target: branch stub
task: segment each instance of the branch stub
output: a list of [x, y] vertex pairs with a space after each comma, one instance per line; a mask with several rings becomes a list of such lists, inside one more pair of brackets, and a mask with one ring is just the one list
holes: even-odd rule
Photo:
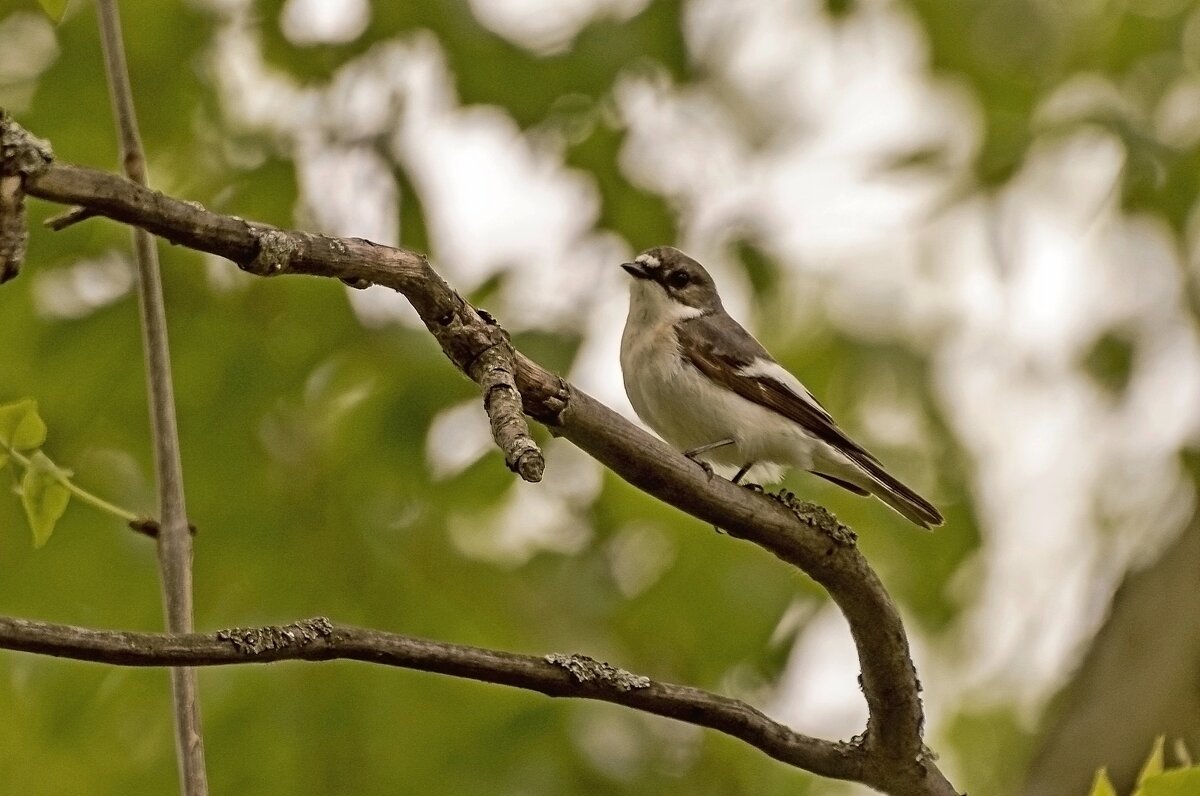
[[285, 272], [290, 265], [293, 256], [299, 247], [295, 237], [280, 229], [249, 225], [250, 231], [259, 247], [252, 261], [240, 265], [245, 270], [260, 276], [273, 276]]

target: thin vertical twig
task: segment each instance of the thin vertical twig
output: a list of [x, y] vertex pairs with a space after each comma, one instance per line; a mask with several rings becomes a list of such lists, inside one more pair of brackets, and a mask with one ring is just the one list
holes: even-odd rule
[[[193, 632], [192, 577], [192, 542], [187, 519], [162, 289], [156, 245], [151, 235], [142, 229], [134, 229], [134, 244], [139, 279], [138, 289], [146, 367], [160, 513], [160, 532], [156, 538], [167, 629], [173, 635]], [[108, 85], [118, 129], [124, 170], [129, 178], [140, 185], [147, 185], [146, 166], [134, 107], [116, 0], [98, 0], [99, 24]], [[175, 668], [171, 670], [178, 764], [182, 792], [188, 796], [204, 796], [208, 793], [196, 674], [193, 668]]]

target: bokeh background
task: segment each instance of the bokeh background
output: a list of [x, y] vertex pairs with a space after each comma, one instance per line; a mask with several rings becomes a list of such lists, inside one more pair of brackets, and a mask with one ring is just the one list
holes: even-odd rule
[[[1200, 401], [1200, 211], [1200, 5], [1192, 0], [418, 0], [127, 0], [122, 6], [131, 73], [154, 186], [224, 213], [425, 250], [453, 285], [501, 318], [520, 348], [629, 415], [616, 358], [627, 293], [618, 264], [642, 248], [672, 242], [710, 267], [731, 308], [869, 448], [945, 511], [946, 527], [923, 535], [883, 507], [797, 474], [786, 483], [849, 522], [904, 613], [925, 690], [929, 740], [955, 784], [975, 794], [1079, 794], [1102, 763], [1126, 785], [1158, 733], [1200, 755], [1200, 525], [1195, 502]], [[190, 516], [199, 527], [195, 561], [198, 628], [281, 622], [316, 614], [388, 630], [531, 653], [580, 651], [642, 673], [741, 697], [804, 732], [848, 738], [865, 722], [853, 650], [842, 619], [818, 587], [773, 559], [637, 492], [564, 442], [548, 440], [545, 482], [521, 484], [491, 447], [476, 388], [451, 368], [399, 295], [307, 278], [253, 279], [220, 260], [162, 246]], [[204, 670], [199, 680], [214, 793], [860, 794], [866, 789], [813, 779], [716, 734], [606, 705], [576, 703], [411, 672], [334, 662]], [[34, 396], [51, 428], [47, 452], [89, 489], [140, 512], [155, 506], [128, 231], [101, 220], [49, 234], [35, 224], [62, 209], [34, 201], [26, 272], [0, 289], [0, 402]], [[0, 777], [7, 792], [164, 794], [176, 788], [167, 674], [0, 654]], [[152, 544], [105, 516], [73, 504], [47, 547], [34, 551], [7, 471], [0, 501], [0, 613], [102, 627], [159, 630], [162, 616]], [[69, 161], [114, 169], [118, 160], [91, 3], [74, 0], [57, 26], [30, 0], [0, 0], [0, 103]]]

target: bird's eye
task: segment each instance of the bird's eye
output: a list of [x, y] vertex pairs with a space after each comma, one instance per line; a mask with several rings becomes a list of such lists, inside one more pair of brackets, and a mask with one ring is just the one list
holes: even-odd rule
[[674, 289], [681, 289], [687, 286], [690, 280], [689, 276], [684, 270], [678, 270], [668, 274], [667, 281], [668, 286]]

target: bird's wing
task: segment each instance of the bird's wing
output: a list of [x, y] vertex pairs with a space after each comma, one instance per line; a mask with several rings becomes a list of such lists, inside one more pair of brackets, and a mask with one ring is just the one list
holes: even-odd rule
[[[943, 517], [934, 506], [885, 470], [877, 459], [843, 432], [829, 414], [798, 380], [773, 360], [761, 345], [731, 318], [722, 314], [702, 316], [677, 323], [676, 331], [682, 356], [711, 380], [746, 399], [778, 413], [800, 425], [811, 436], [828, 444], [862, 469], [878, 487], [869, 490], [909, 520], [925, 528], [942, 524]], [[862, 494], [864, 486], [846, 482], [838, 476], [813, 470], [816, 474]]]
[[797, 423], [809, 434], [865, 465], [878, 465], [878, 461], [867, 451], [847, 436], [837, 425], [829, 413], [796, 378], [771, 358], [763, 346], [729, 316], [722, 313], [705, 315], [680, 322], [676, 329], [682, 356], [712, 381], [755, 403], [776, 412]]

